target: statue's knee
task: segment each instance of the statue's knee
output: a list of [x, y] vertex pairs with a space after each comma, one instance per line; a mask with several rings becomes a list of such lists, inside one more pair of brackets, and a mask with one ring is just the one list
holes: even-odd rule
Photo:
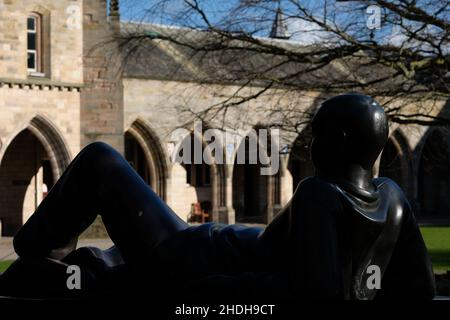
[[84, 158], [89, 164], [90, 166], [102, 168], [102, 167], [115, 165], [120, 164], [123, 160], [122, 155], [111, 146], [103, 142], [93, 142], [84, 148], [81, 153]]
[[100, 141], [96, 141], [96, 142], [91, 143], [84, 147], [81, 152], [83, 153], [90, 154], [90, 153], [99, 154], [106, 152], [111, 152], [109, 151], [114, 150], [111, 146], [106, 143]]

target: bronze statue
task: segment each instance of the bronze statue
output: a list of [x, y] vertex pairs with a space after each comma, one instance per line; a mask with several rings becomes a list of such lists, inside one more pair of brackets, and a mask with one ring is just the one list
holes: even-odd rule
[[[179, 218], [148, 186], [117, 151], [102, 142], [90, 144], [81, 151], [14, 239], [14, 247], [20, 258], [0, 279], [0, 294], [49, 296], [67, 293], [65, 266], [78, 263], [83, 271], [84, 294], [98, 289], [102, 292], [117, 288], [146, 286], [148, 292], [171, 295], [176, 292], [183, 296], [211, 297], [225, 295], [256, 297], [332, 299], [381, 299], [410, 297], [432, 299], [435, 293], [434, 277], [426, 248], [410, 207], [402, 191], [391, 179], [373, 178], [372, 169], [388, 138], [388, 122], [382, 107], [369, 96], [345, 93], [325, 101], [312, 120], [312, 158], [317, 174], [300, 182], [291, 200], [266, 228], [208, 223], [198, 226], [190, 226]], [[99, 213], [115, 246], [106, 252], [92, 247], [73, 250], [76, 237], [91, 224]], [[369, 266], [376, 266], [381, 272], [381, 288], [368, 288]], [[45, 289], [28, 274], [42, 273], [47, 285]]]

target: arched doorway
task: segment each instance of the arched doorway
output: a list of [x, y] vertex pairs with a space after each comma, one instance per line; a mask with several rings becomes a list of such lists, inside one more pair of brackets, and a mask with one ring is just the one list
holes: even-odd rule
[[403, 135], [399, 131], [395, 131], [388, 140], [381, 155], [378, 177], [387, 177], [395, 181], [402, 189], [409, 197], [411, 190], [411, 185], [409, 181], [411, 168], [411, 153], [407, 142]]
[[[273, 194], [274, 189], [279, 191], [279, 187], [275, 187], [279, 184], [279, 175], [276, 178], [261, 174], [262, 167], [259, 149], [261, 148], [257, 133], [253, 131], [243, 138], [237, 150], [237, 155], [234, 162], [232, 188], [233, 207], [235, 211], [236, 222], [243, 223], [259, 223], [263, 224], [268, 223], [274, 213], [269, 211], [275, 206], [268, 202], [279, 201], [279, 195]], [[266, 154], [268, 150], [263, 150]]]
[[[186, 177], [185, 181], [189, 191], [186, 194], [188, 198], [187, 200], [189, 207], [188, 222], [205, 222], [212, 221], [213, 205], [213, 177], [214, 173], [213, 166], [206, 163], [203, 158], [204, 145], [200, 138], [191, 133], [183, 141], [184, 148], [181, 152], [180, 156], [184, 159], [189, 159], [181, 164], [185, 171]], [[201, 154], [200, 161], [195, 161], [194, 153], [196, 149], [195, 144], [198, 144]], [[183, 152], [190, 149], [190, 156], [185, 156]]]
[[143, 149], [137, 140], [133, 135], [126, 131], [125, 136], [125, 144], [124, 142], [125, 150], [125, 157], [130, 164], [147, 184], [151, 185], [151, 176], [150, 169], [148, 165], [148, 161], [146, 158], [145, 153]]
[[146, 122], [138, 118], [130, 127], [126, 132], [124, 137], [125, 157], [146, 183], [150, 185], [155, 192], [164, 200], [166, 200], [167, 185], [167, 163], [164, 151], [156, 135]]
[[8, 144], [6, 149], [0, 153], [0, 191], [2, 195], [0, 199], [0, 218], [2, 222], [2, 235], [13, 236], [34, 211], [50, 189], [70, 163], [71, 155], [62, 136], [54, 125], [43, 115], [35, 115], [30, 121]]
[[311, 138], [311, 134], [309, 129], [305, 129], [305, 131], [297, 137], [292, 146], [289, 158], [288, 169], [292, 175], [293, 187], [294, 192], [300, 181], [309, 176], [314, 175], [314, 166], [311, 160], [310, 150]]
[[2, 220], [2, 236], [13, 236], [34, 211], [50, 189], [54, 184], [56, 179], [50, 157], [44, 146], [36, 136], [29, 129], [25, 129], [17, 135], [9, 145], [5, 152], [0, 165], [0, 181], [1, 195], [0, 216]]
[[171, 180], [173, 188], [172, 190], [171, 201], [174, 211], [178, 213], [189, 222], [205, 222], [209, 221], [222, 222], [228, 222], [228, 214], [226, 204], [226, 164], [221, 163], [223, 152], [223, 146], [220, 140], [214, 138], [210, 141], [207, 137], [211, 132], [209, 130], [203, 133], [197, 131], [185, 134], [179, 141], [172, 155], [174, 156], [171, 168]]
[[450, 161], [448, 140], [442, 131], [436, 129], [427, 137], [423, 147], [420, 159], [419, 168], [418, 194], [420, 205], [420, 215], [423, 217], [450, 217]]

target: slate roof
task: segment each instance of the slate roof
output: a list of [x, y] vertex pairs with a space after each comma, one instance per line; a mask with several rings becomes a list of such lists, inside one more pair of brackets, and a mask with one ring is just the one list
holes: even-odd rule
[[[184, 28], [142, 23], [122, 22], [121, 27], [121, 36], [126, 37], [140, 35], [146, 35], [145, 39], [128, 42], [124, 47], [127, 56], [124, 71], [124, 77], [184, 81], [222, 83], [230, 83], [239, 84], [250, 77], [254, 79], [251, 85], [263, 85], [276, 77], [290, 77], [288, 81], [284, 81], [283, 85], [290, 85], [294, 88], [310, 88], [343, 83], [356, 78], [366, 82], [375, 79], [381, 75], [388, 75], [392, 73], [391, 69], [382, 66], [364, 65], [368, 60], [364, 53], [350, 59], [335, 61], [314, 72], [307, 71], [311, 64], [301, 63], [290, 61], [280, 55], [273, 55], [252, 50], [241, 50], [242, 46], [250, 46], [246, 43], [233, 42], [234, 50], [218, 48], [214, 51], [200, 52], [186, 46], [162, 40], [154, 40], [156, 36], [174, 39], [186, 44], [199, 47], [211, 45], [211, 33]], [[290, 52], [306, 54], [317, 47], [307, 46], [294, 41], [266, 38], [260, 38], [261, 43], [279, 50], [286, 50]], [[398, 78], [390, 81], [399, 82]], [[272, 68], [267, 72], [268, 66]]]

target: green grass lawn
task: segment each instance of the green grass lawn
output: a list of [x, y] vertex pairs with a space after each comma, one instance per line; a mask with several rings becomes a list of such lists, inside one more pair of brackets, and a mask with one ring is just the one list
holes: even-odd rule
[[435, 273], [442, 273], [450, 269], [450, 227], [422, 227], [421, 231], [427, 247], [429, 251]]
[[11, 260], [7, 260], [5, 261], [0, 261], [0, 272], [4, 272], [9, 266], [13, 261]]

